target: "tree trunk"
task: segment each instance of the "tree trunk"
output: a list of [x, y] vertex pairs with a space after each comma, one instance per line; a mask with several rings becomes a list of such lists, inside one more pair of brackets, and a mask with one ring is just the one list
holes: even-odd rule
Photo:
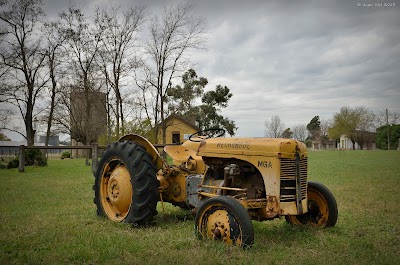
[[[89, 125], [90, 115], [91, 117], [90, 109], [89, 90], [89, 86], [87, 73], [85, 73], [84, 78], [85, 106], [85, 111], [84, 126], [85, 138], [83, 144], [85, 145], [89, 144], [90, 133], [89, 132], [90, 127]], [[87, 152], [86, 159], [86, 164], [88, 167], [89, 163], [88, 154]]]
[[35, 132], [33, 128], [33, 84], [28, 83], [28, 91], [27, 108], [25, 118], [26, 138], [27, 142], [27, 146], [33, 146], [34, 144], [34, 140]]
[[162, 143], [165, 144], [166, 144], [166, 124], [165, 120], [164, 105], [164, 98], [165, 97], [161, 96], [160, 108], [161, 112], [160, 111], [161, 117], [161, 122], [162, 138]]
[[116, 136], [118, 139], [120, 136], [120, 123], [119, 106], [119, 99], [117, 95], [116, 100], [116, 105], [117, 107], [115, 109], [116, 113], [115, 114], [116, 122], [116, 126], [115, 130]]
[[119, 103], [120, 105], [119, 104], [120, 111], [121, 127], [121, 134], [122, 136], [125, 135], [125, 126], [124, 119], [123, 110], [123, 106], [122, 97]]
[[49, 115], [47, 125], [46, 137], [45, 142], [45, 146], [48, 146], [51, 132], [51, 128], [52, 124], [54, 110], [55, 106], [56, 86], [56, 82], [54, 74], [54, 63], [53, 59], [49, 58], [50, 72], [51, 81], [52, 81], [51, 100]]

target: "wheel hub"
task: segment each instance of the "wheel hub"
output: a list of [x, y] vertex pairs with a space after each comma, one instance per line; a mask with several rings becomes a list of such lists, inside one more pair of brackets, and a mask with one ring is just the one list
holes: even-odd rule
[[223, 240], [221, 241], [226, 241], [227, 233], [227, 228], [225, 228], [224, 224], [221, 224], [221, 222], [218, 222], [213, 225], [213, 229], [212, 231], [214, 239]]
[[309, 201], [308, 210], [310, 214], [316, 216], [320, 213], [320, 209], [318, 205], [315, 201]]
[[213, 238], [214, 240], [218, 240], [222, 241], [226, 243], [230, 243], [230, 234], [229, 229], [230, 225], [229, 224], [229, 218], [228, 213], [224, 210], [217, 210], [208, 216], [209, 223], [208, 224], [209, 238]]
[[104, 177], [102, 183], [103, 206], [106, 213], [110, 219], [117, 221], [122, 221], [125, 217], [129, 211], [132, 199], [132, 188], [130, 176], [129, 172], [124, 165], [117, 165], [114, 169], [107, 172]]

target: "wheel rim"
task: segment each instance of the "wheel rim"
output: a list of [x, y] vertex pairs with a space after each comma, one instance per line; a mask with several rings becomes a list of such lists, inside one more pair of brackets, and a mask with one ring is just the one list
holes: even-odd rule
[[132, 200], [132, 186], [129, 172], [127, 168], [118, 160], [111, 160], [105, 165], [100, 185], [100, 189], [101, 201], [104, 211], [109, 218], [114, 221], [120, 222], [125, 219], [129, 211]]
[[296, 224], [303, 225], [307, 224], [308, 225], [319, 227], [325, 227], [328, 220], [329, 214], [328, 204], [323, 195], [317, 191], [313, 189], [308, 189], [308, 211], [306, 214], [295, 216], [290, 216], [291, 223]]
[[219, 206], [212, 206], [205, 210], [200, 223], [199, 231], [203, 237], [214, 240], [221, 241], [228, 245], [235, 245], [242, 246], [242, 235], [241, 228], [237, 221], [229, 210], [223, 207]]
[[328, 220], [329, 215], [328, 204], [323, 195], [318, 192], [314, 190], [311, 191], [313, 192], [309, 192], [308, 199], [308, 210], [309, 220], [310, 224], [317, 226], [321, 226], [321, 227], [325, 226]]

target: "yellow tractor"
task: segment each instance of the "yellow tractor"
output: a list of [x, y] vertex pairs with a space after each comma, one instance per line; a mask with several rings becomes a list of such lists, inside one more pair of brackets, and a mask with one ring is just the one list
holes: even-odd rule
[[146, 139], [137, 135], [126, 135], [116, 142], [108, 146], [101, 159], [95, 175], [95, 201], [98, 216], [105, 216], [116, 222], [123, 222], [139, 225], [148, 224], [157, 213], [156, 208], [158, 201], [167, 202], [183, 208], [191, 209], [196, 213], [195, 222], [195, 230], [198, 237], [218, 240], [230, 245], [234, 245], [246, 248], [251, 247], [254, 241], [254, 232], [251, 220], [264, 221], [285, 216], [286, 221], [294, 225], [306, 225], [318, 227], [330, 227], [336, 224], [338, 213], [336, 200], [330, 190], [320, 183], [307, 181], [307, 170], [308, 156], [306, 146], [301, 142], [289, 139], [265, 138], [221, 138], [226, 131], [219, 129], [208, 129], [193, 134], [181, 145], [167, 146], [163, 149], [173, 160], [173, 165], [169, 165], [162, 158], [155, 147]]

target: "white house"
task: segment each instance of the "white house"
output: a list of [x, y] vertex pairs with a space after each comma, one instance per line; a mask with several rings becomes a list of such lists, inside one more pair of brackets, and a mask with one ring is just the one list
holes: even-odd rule
[[[361, 149], [359, 144], [357, 142], [353, 143], [345, 134], [341, 135], [339, 143], [337, 144], [337, 148], [341, 150], [351, 150], [356, 149], [354, 150], [359, 150]], [[369, 141], [366, 141], [363, 145], [363, 149], [366, 150], [375, 150], [376, 148], [375, 139], [374, 135], [376, 135], [375, 133], [369, 132], [361, 132], [364, 133], [371, 134], [369, 138]], [[353, 147], [354, 145], [354, 149]]]

